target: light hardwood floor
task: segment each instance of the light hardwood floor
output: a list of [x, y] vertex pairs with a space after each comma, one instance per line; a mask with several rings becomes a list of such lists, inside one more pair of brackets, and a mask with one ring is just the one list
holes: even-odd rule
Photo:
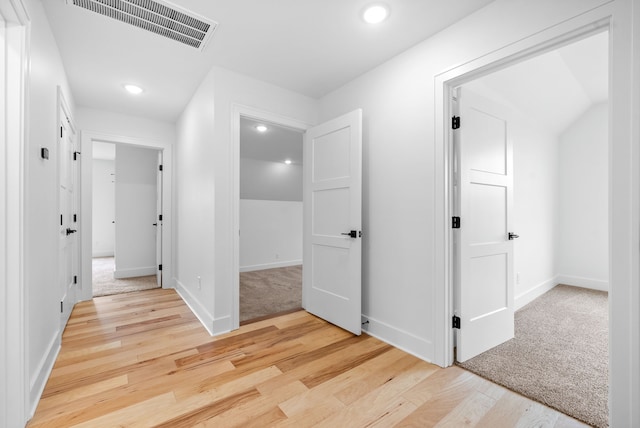
[[420, 360], [367, 335], [356, 337], [303, 311], [246, 325], [231, 333], [214, 338], [209, 335], [175, 292], [171, 290], [153, 290], [136, 293], [96, 298], [76, 305], [63, 336], [62, 348], [30, 427], [227, 427], [308, 426], [339, 427], [392, 426], [571, 427], [585, 426], [569, 417], [520, 396], [457, 367], [443, 369]]

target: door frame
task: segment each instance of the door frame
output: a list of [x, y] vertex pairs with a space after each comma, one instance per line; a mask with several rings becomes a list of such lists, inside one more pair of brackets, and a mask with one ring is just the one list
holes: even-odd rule
[[[234, 330], [239, 328], [240, 309], [239, 290], [239, 253], [240, 249], [239, 236], [240, 231], [239, 218], [240, 184], [240, 119], [243, 117], [266, 122], [290, 128], [304, 132], [313, 125], [290, 117], [240, 104], [233, 103], [231, 111], [232, 147], [231, 146], [232, 180], [232, 220], [233, 224], [232, 235], [232, 272], [233, 278], [231, 298], [232, 298], [231, 329]], [[305, 307], [304, 299], [301, 306]]]
[[172, 154], [173, 148], [170, 144], [158, 141], [92, 131], [80, 130], [82, 161], [80, 167], [81, 171], [80, 188], [81, 195], [80, 212], [80, 249], [81, 259], [78, 286], [78, 301], [89, 300], [93, 299], [92, 290], [92, 183], [92, 158], [94, 141], [128, 145], [162, 151], [163, 161], [163, 169], [162, 173], [163, 185], [162, 191], [163, 209], [163, 236], [162, 249], [163, 283], [162, 288], [175, 288], [175, 279], [173, 275], [173, 218], [172, 189], [173, 159]]
[[28, 370], [29, 348], [26, 335], [28, 330], [27, 279], [28, 272], [25, 268], [25, 250], [28, 232], [24, 226], [24, 217], [29, 205], [26, 190], [28, 186], [28, 162], [26, 150], [28, 141], [29, 77], [31, 18], [22, 0], [0, 0], [0, 12], [2, 19], [2, 61], [1, 83], [4, 101], [0, 109], [0, 126], [2, 146], [6, 148], [0, 155], [0, 164], [6, 173], [0, 179], [0, 236], [8, 248], [16, 249], [10, 252], [0, 247], [0, 275], [3, 285], [0, 290], [0, 338], [2, 345], [0, 355], [0, 426], [23, 426], [35, 409], [30, 409], [30, 382]]
[[[603, 5], [571, 19], [440, 74], [435, 79], [435, 178], [436, 182], [435, 261], [435, 305], [435, 335], [434, 362], [445, 367], [453, 364], [453, 331], [451, 325], [453, 306], [451, 210], [451, 133], [450, 126], [451, 110], [450, 89], [476, 78], [598, 32], [609, 30], [609, 151], [610, 155], [609, 185], [610, 193], [609, 200], [610, 270], [609, 313], [610, 371], [609, 380], [610, 424], [625, 426], [638, 422], [640, 415], [635, 405], [640, 395], [637, 364], [640, 358], [637, 346], [640, 335], [638, 308], [640, 292], [633, 287], [640, 282], [640, 262], [638, 243], [640, 239], [640, 164], [639, 149], [640, 131], [636, 117], [640, 112], [639, 89], [632, 76], [640, 63], [640, 54], [632, 50], [632, 39], [638, 40], [639, 29], [634, 27], [629, 5], [619, 1]], [[624, 44], [617, 40], [628, 40]]]

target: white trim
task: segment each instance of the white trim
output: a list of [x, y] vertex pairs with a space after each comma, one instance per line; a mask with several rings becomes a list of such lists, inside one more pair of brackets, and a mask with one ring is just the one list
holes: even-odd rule
[[205, 307], [201, 305], [199, 299], [195, 298], [190, 292], [188, 288], [183, 285], [178, 279], [175, 280], [176, 286], [176, 291], [191, 311], [198, 319], [211, 336], [215, 334], [221, 334], [214, 329], [214, 317], [207, 311]]
[[144, 267], [134, 268], [115, 270], [114, 273], [114, 278], [116, 279], [137, 277], [153, 275], [156, 275], [157, 271], [157, 266], [151, 266], [149, 267]]
[[563, 284], [578, 287], [585, 288], [602, 291], [609, 291], [609, 281], [605, 280], [590, 278], [560, 274], [556, 278], [556, 284]]
[[286, 261], [270, 263], [255, 265], [244, 266], [239, 268], [239, 272], [249, 272], [269, 269], [294, 266], [302, 265], [302, 260], [293, 260], [291, 261]]
[[380, 340], [419, 358], [426, 361], [431, 362], [430, 356], [433, 355], [433, 343], [406, 331], [392, 326], [369, 316], [361, 315], [362, 325], [362, 331]]
[[537, 298], [541, 296], [548, 291], [552, 289], [558, 284], [557, 279], [557, 275], [552, 278], [547, 280], [516, 296], [514, 304], [514, 311], [520, 309]]
[[37, 375], [30, 380], [30, 400], [29, 419], [34, 415], [41, 396], [54, 366], [56, 360], [61, 349], [61, 334], [53, 337], [47, 349], [48, 349], [39, 363], [37, 369], [33, 372]]
[[231, 110], [231, 134], [232, 138], [231, 159], [231, 172], [232, 176], [231, 185], [231, 198], [233, 230], [232, 235], [232, 268], [233, 280], [231, 297], [232, 299], [232, 312], [230, 320], [230, 330], [239, 328], [239, 275], [240, 271], [239, 262], [239, 253], [240, 249], [239, 238], [240, 227], [239, 226], [239, 212], [240, 190], [239, 182], [240, 164], [240, 118], [243, 117], [255, 119], [299, 130], [304, 132], [313, 125], [289, 117], [243, 105], [234, 103]]
[[28, 109], [30, 45], [30, 17], [23, 0], [0, 0], [0, 7], [2, 39], [0, 86], [2, 105], [0, 109], [0, 145], [3, 149], [0, 155], [0, 169], [4, 171], [0, 180], [0, 278], [2, 284], [0, 292], [0, 335], [2, 342], [0, 352], [0, 426], [23, 426], [28, 419], [29, 397], [29, 377], [28, 372], [29, 348], [26, 336], [28, 329], [28, 315], [25, 262], [27, 231], [24, 227], [24, 214], [27, 208], [26, 190], [28, 173], [25, 150], [28, 139]]
[[[172, 194], [173, 184], [173, 149], [172, 144], [150, 139], [143, 139], [88, 130], [81, 130], [81, 192], [80, 223], [81, 237], [81, 270], [78, 283], [78, 290], [79, 300], [92, 300], [92, 289], [91, 284], [92, 270], [92, 158], [94, 141], [115, 143], [156, 149], [162, 151], [163, 161], [163, 187], [162, 191], [163, 207], [162, 271], [163, 283], [162, 288], [173, 288], [175, 279], [173, 275], [173, 235], [174, 215]], [[153, 274], [157, 273], [154, 267]]]
[[610, 131], [610, 179], [609, 222], [610, 238], [609, 347], [609, 365], [610, 369], [609, 396], [610, 409], [609, 422], [610, 426], [638, 426], [640, 422], [640, 408], [636, 405], [640, 400], [640, 291], [638, 285], [640, 281], [640, 124], [640, 82], [637, 76], [640, 71], [640, 51], [636, 48], [640, 39], [640, 12], [632, 0], [615, 0], [553, 26], [436, 76], [435, 82], [435, 181], [435, 261], [434, 284], [442, 284], [435, 290], [435, 347], [434, 362], [442, 366], [452, 365], [453, 359], [453, 337], [450, 321], [453, 311], [451, 293], [451, 240], [449, 234], [449, 166], [448, 119], [450, 110], [449, 89], [490, 71], [519, 61], [526, 57], [546, 51], [561, 43], [567, 43], [602, 28], [608, 28], [610, 36], [610, 101], [609, 105]]

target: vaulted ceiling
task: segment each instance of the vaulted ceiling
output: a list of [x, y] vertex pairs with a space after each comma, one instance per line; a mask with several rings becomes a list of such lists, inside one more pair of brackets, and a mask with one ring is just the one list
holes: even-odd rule
[[[493, 0], [384, 0], [391, 10], [390, 19], [374, 27], [360, 19], [362, 10], [372, 0], [171, 0], [175, 4], [220, 24], [203, 52], [175, 41], [70, 4], [68, 0], [42, 0], [63, 60], [77, 105], [168, 121], [175, 121], [208, 71], [216, 65], [316, 98], [333, 90], [488, 4]], [[121, 88], [126, 83], [136, 83], [146, 91], [134, 99]]]

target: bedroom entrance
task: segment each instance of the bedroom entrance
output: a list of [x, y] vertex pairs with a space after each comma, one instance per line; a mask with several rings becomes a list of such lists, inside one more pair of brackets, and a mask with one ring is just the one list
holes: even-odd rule
[[241, 324], [273, 315], [302, 309], [302, 295], [303, 193], [303, 131], [253, 118], [240, 116], [239, 213], [240, 232], [239, 241], [239, 287], [240, 315], [239, 320]]
[[[595, 426], [606, 426], [607, 421], [609, 245], [609, 179], [608, 32], [600, 32], [519, 63], [464, 83], [454, 89], [452, 104], [461, 124], [453, 129], [452, 168], [452, 212], [460, 219], [453, 229], [453, 289], [456, 361], [465, 368]], [[585, 388], [592, 391], [588, 398], [583, 395]]]
[[146, 290], [162, 286], [162, 169], [162, 154], [160, 150], [107, 142], [93, 141], [92, 172], [92, 287], [94, 297]]

